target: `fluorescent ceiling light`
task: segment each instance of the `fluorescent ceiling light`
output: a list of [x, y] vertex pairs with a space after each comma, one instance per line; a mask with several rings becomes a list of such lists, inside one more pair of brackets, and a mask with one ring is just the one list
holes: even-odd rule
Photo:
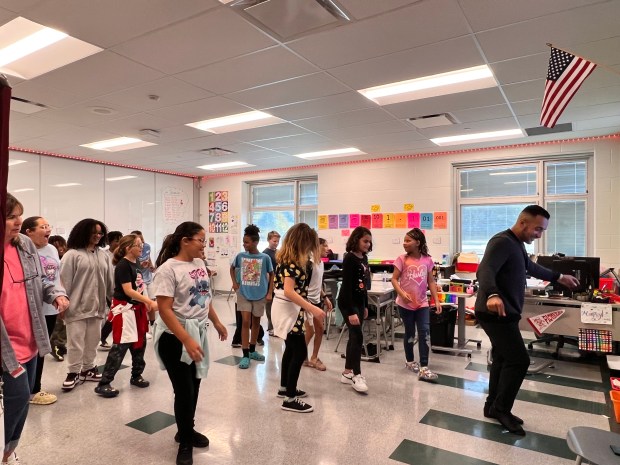
[[9, 159], [8, 166], [12, 166], [24, 163], [26, 163], [26, 161], [25, 160], [13, 159]]
[[0, 72], [26, 79], [30, 79], [73, 62], [102, 51], [102, 49], [72, 37], [63, 32], [39, 24], [22, 17], [18, 17], [0, 27]]
[[280, 123], [285, 121], [267, 113], [259, 111], [252, 111], [244, 113], [190, 123], [186, 124], [187, 126], [217, 134], [219, 134], [266, 126]]
[[76, 183], [72, 182], [73, 183], [64, 183], [60, 184], [52, 185], [52, 187], [60, 187], [58, 188], [67, 187], [78, 186], [82, 185], [80, 183]]
[[394, 83], [358, 90], [364, 96], [380, 105], [384, 105], [445, 95], [498, 86], [491, 70], [487, 65], [473, 67]]
[[157, 144], [140, 140], [141, 139], [126, 137], [121, 137], [112, 139], [95, 142], [81, 145], [83, 147], [90, 148], [96, 150], [100, 150], [112, 152], [127, 150], [144, 147], [155, 145]]
[[223, 170], [231, 168], [242, 167], [251, 167], [256, 166], [244, 162], [238, 161], [234, 161], [236, 162], [231, 162], [215, 164], [205, 165], [199, 166], [197, 167], [206, 170]]
[[22, 189], [17, 189], [13, 190], [14, 193], [18, 193], [30, 191], [34, 191], [34, 188], [20, 188]]
[[111, 182], [124, 180], [137, 178], [137, 176], [129, 175], [125, 176], [120, 176], [116, 177], [106, 178], [106, 181], [110, 181]]
[[536, 172], [535, 170], [529, 170], [525, 171], [515, 171], [497, 172], [489, 173], [490, 176], [507, 175], [527, 174], [537, 173]]
[[337, 149], [322, 151], [305, 153], [293, 155], [300, 158], [309, 159], [335, 158], [340, 157], [360, 155], [364, 155], [365, 153], [356, 148], [351, 147], [349, 148]]
[[506, 130], [469, 134], [464, 134], [460, 135], [436, 138], [430, 139], [430, 141], [437, 145], [442, 146], [457, 145], [463, 143], [472, 143], [515, 138], [524, 136], [522, 129], [512, 129], [510, 130]]

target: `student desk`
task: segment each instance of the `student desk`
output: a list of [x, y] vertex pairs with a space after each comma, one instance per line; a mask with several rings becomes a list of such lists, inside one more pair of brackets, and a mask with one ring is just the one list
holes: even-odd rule
[[[481, 340], [470, 339], [466, 339], [465, 303], [467, 298], [473, 297], [476, 294], [471, 294], [455, 292], [444, 292], [441, 294], [456, 296], [457, 298], [457, 339], [457, 347], [451, 348], [452, 347], [431, 346], [431, 349], [439, 351], [460, 354], [467, 354], [468, 358], [471, 358], [473, 350], [466, 347], [469, 342], [476, 342], [478, 351], [481, 347]], [[442, 303], [442, 306], [452, 306], [452, 303]]]

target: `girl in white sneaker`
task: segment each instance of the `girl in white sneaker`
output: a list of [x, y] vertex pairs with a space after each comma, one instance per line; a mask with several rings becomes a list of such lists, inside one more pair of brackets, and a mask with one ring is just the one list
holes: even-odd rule
[[365, 379], [361, 374], [361, 359], [363, 343], [362, 322], [368, 315], [368, 303], [367, 292], [370, 285], [370, 274], [367, 255], [372, 249], [372, 238], [370, 230], [361, 226], [354, 229], [346, 244], [346, 254], [343, 261], [343, 272], [342, 283], [338, 299], [338, 304], [346, 323], [349, 333], [349, 338], [346, 350], [345, 368], [341, 376], [341, 383], [346, 384], [351, 384], [356, 391], [364, 393], [368, 391]]
[[[414, 228], [407, 233], [403, 241], [403, 246], [406, 254], [400, 256], [395, 260], [392, 278], [392, 283], [397, 295], [396, 301], [403, 324], [405, 328], [404, 347], [406, 358], [406, 368], [418, 374], [419, 379], [425, 381], [434, 381], [439, 377], [428, 368], [430, 337], [430, 310], [427, 295], [429, 289], [435, 303], [436, 313], [440, 314], [442, 310], [437, 294], [435, 281], [432, 275], [434, 264], [429, 254], [425, 236], [420, 229]], [[420, 362], [414, 361], [413, 344], [416, 332], [416, 325], [418, 333], [418, 343]]]

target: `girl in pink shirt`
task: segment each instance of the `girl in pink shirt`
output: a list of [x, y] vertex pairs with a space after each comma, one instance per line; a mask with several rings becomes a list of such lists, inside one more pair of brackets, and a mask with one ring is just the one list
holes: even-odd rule
[[[405, 328], [404, 345], [406, 360], [406, 367], [410, 370], [417, 373], [420, 380], [429, 381], [436, 380], [438, 376], [428, 368], [428, 364], [430, 341], [430, 310], [426, 290], [430, 291], [436, 306], [436, 314], [441, 313], [442, 309], [438, 299], [435, 281], [432, 274], [434, 264], [429, 254], [425, 236], [421, 229], [415, 228], [407, 233], [404, 239], [403, 246], [406, 254], [400, 256], [395, 260], [392, 283], [397, 295], [396, 301], [403, 324]], [[420, 362], [414, 361], [413, 344], [416, 332], [416, 325], [418, 333], [418, 343]]]

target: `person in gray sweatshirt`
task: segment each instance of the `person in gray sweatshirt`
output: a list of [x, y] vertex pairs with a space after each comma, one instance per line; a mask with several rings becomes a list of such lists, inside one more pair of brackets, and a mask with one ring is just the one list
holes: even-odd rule
[[100, 340], [101, 322], [105, 315], [106, 307], [106, 299], [111, 299], [114, 287], [113, 267], [108, 253], [100, 248], [105, 245], [107, 229], [103, 222], [89, 218], [80, 221], [72, 228], [67, 242], [68, 250], [61, 260], [60, 277], [71, 303], [68, 309], [60, 314], [65, 321], [67, 332], [67, 350], [68, 374], [62, 386], [63, 391], [71, 391], [79, 382], [88, 381], [100, 382], [102, 376], [97, 369], [95, 361], [98, 344]]

